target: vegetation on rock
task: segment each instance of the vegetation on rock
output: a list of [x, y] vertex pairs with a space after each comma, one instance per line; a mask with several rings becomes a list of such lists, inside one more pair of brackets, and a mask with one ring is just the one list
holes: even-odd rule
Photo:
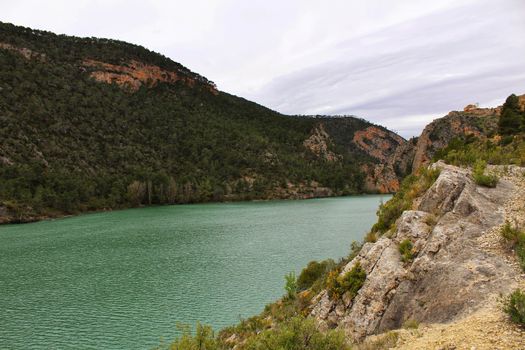
[[518, 229], [518, 228], [514, 227], [507, 221], [503, 227], [501, 231], [502, 236], [508, 244], [509, 248], [515, 250], [517, 257], [522, 268], [525, 272], [525, 232]]
[[392, 227], [403, 211], [411, 209], [413, 200], [429, 188], [435, 181], [440, 173], [439, 169], [423, 168], [420, 171], [419, 175], [410, 175], [406, 177], [402, 184], [400, 189], [389, 201], [382, 205], [380, 207], [378, 211], [378, 221], [372, 226], [372, 232], [384, 233]]
[[401, 255], [401, 260], [405, 263], [411, 262], [412, 261], [414, 257], [413, 250], [413, 246], [412, 242], [408, 239], [405, 239], [399, 243], [399, 251]]
[[279, 325], [274, 328], [263, 331], [255, 337], [249, 339], [241, 349], [250, 350], [272, 350], [276, 349], [289, 350], [350, 350], [350, 346], [346, 342], [344, 334], [342, 331], [333, 330], [325, 332], [321, 332], [312, 318], [295, 317]]
[[509, 295], [503, 299], [503, 309], [514, 323], [518, 324], [523, 327], [525, 327], [525, 292], [519, 289], [517, 289]]
[[472, 175], [474, 180], [478, 185], [492, 188], [497, 186], [498, 181], [498, 177], [493, 174], [485, 174], [486, 166], [486, 162], [482, 160], [477, 160], [473, 166]]
[[317, 283], [323, 282], [329, 271], [335, 267], [335, 262], [330, 259], [319, 262], [315, 261], [309, 262], [307, 266], [302, 270], [297, 280], [297, 286], [299, 291], [303, 291], [311, 288], [315, 290], [319, 289], [319, 286], [313, 286]]
[[366, 273], [358, 261], [349, 271], [341, 275], [339, 269], [332, 270], [328, 275], [326, 283], [326, 287], [329, 293], [332, 298], [337, 299], [348, 293], [349, 298], [352, 299], [356, 296], [358, 291], [363, 285], [366, 279]]

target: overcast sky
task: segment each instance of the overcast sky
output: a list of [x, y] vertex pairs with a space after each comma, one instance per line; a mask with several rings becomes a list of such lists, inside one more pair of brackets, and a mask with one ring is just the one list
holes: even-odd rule
[[478, 102], [482, 106], [499, 105], [509, 93], [525, 94], [525, 0], [340, 0], [262, 0], [193, 0], [189, 1], [73, 0], [0, 0], [0, 21], [71, 35], [105, 37], [136, 43], [163, 54], [216, 82], [220, 90], [244, 97], [286, 114], [353, 114], [386, 126], [406, 137], [418, 135], [426, 123], [452, 110], [462, 109], [465, 104]]

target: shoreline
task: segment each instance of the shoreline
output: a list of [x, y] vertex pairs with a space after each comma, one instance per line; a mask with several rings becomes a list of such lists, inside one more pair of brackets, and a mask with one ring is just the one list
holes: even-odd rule
[[318, 196], [283, 198], [253, 199], [247, 200], [242, 199], [236, 200], [211, 201], [201, 202], [162, 204], [156, 204], [135, 206], [112, 208], [106, 208], [91, 210], [87, 210], [72, 214], [58, 213], [55, 215], [49, 215], [31, 216], [19, 219], [11, 219], [5, 216], [0, 216], [0, 227], [8, 225], [21, 225], [34, 223], [42, 221], [50, 221], [75, 217], [83, 215], [126, 210], [133, 209], [141, 209], [155, 207], [186, 205], [193, 205], [231, 203], [269, 202], [272, 201], [299, 201], [316, 199], [331, 198], [356, 197], [359, 196], [377, 196], [382, 195], [387, 196], [391, 196], [395, 193], [362, 192], [364, 193], [360, 193], [341, 195]]

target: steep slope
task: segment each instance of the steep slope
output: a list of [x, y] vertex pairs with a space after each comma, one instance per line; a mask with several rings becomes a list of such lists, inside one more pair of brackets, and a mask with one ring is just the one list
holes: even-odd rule
[[[365, 192], [394, 192], [404, 172], [393, 165], [384, 167], [381, 162], [407, 142], [383, 128], [353, 117], [293, 117], [283, 115], [241, 98], [219, 91], [212, 82], [163, 56], [138, 46], [114, 40], [70, 37], [0, 23], [0, 139], [0, 222], [26, 221], [80, 211], [154, 204], [271, 198], [304, 198]], [[358, 131], [377, 130], [372, 139], [360, 138]]]
[[[502, 176], [496, 188], [488, 188], [477, 186], [472, 179], [469, 171], [439, 162], [432, 166], [442, 170], [435, 183], [421, 196], [416, 199], [411, 210], [405, 211], [392, 229], [375, 243], [366, 243], [358, 255], [341, 270], [342, 276], [359, 263], [366, 272], [366, 280], [354, 299], [344, 294], [340, 299], [332, 299], [328, 291], [324, 291], [314, 299], [311, 315], [327, 328], [338, 327], [344, 329], [351, 339], [362, 340], [367, 336], [399, 328], [408, 320], [426, 323], [438, 323], [457, 322], [478, 312], [486, 312], [486, 307], [502, 293], [506, 294], [517, 287], [525, 285], [525, 277], [515, 259], [505, 250], [499, 232], [501, 226], [507, 219], [522, 225], [525, 221], [521, 208], [525, 206], [523, 177], [525, 169], [513, 166], [507, 167], [493, 167], [491, 171], [500, 171]], [[411, 259], [403, 261], [399, 247], [404, 240], [409, 240], [413, 247]], [[525, 340], [523, 332], [517, 339]], [[463, 337], [463, 347], [469, 341]]]
[[415, 148], [412, 169], [414, 173], [421, 167], [427, 165], [438, 150], [447, 146], [451, 140], [457, 137], [464, 137], [470, 135], [480, 138], [486, 138], [495, 134], [497, 130], [497, 124], [499, 116], [501, 112], [501, 106], [496, 108], [479, 108], [473, 105], [468, 105], [461, 111], [453, 111], [441, 118], [435, 120], [426, 126], [417, 141]]

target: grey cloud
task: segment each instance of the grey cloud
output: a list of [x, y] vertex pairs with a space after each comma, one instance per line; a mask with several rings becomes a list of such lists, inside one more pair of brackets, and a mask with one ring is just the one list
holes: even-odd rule
[[[518, 29], [525, 28], [518, 13], [508, 12], [509, 8], [493, 6], [487, 2], [473, 4], [436, 13], [390, 27], [369, 35], [336, 44], [340, 57], [278, 77], [249, 97], [285, 113], [310, 114], [351, 114], [358, 115], [399, 131], [405, 136], [411, 136], [419, 133], [421, 129], [432, 117], [439, 117], [445, 111], [460, 108], [468, 103], [477, 102], [483, 103], [504, 97], [513, 92], [525, 92], [525, 69], [521, 59], [525, 54], [525, 42]], [[413, 118], [419, 114], [421, 118]]]
[[322, 2], [313, 0], [259, 0], [246, 2], [242, 0], [77, 0], [19, 0], [2, 3], [1, 20], [71, 35], [109, 37], [139, 44], [159, 52], [216, 82], [220, 89], [248, 98], [284, 113], [293, 114], [354, 114], [399, 131], [404, 136], [416, 135], [429, 120], [471, 102], [486, 104], [499, 101], [512, 92], [525, 93], [523, 58], [525, 54], [525, 2], [521, 0], [397, 0], [372, 0], [368, 1], [328, 0]]

